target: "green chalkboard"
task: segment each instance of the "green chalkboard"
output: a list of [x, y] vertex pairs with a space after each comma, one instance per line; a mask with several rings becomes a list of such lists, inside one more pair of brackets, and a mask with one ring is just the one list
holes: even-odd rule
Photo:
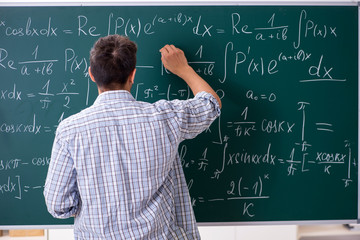
[[72, 220], [55, 220], [47, 213], [42, 194], [55, 130], [61, 120], [91, 105], [97, 96], [96, 86], [90, 81], [87, 72], [89, 65], [89, 50], [98, 37], [113, 34], [127, 35], [139, 45], [137, 73], [132, 91], [137, 100], [152, 102], [161, 99], [186, 99], [192, 96], [189, 89], [181, 80], [166, 71], [161, 64], [159, 49], [168, 42], [183, 49], [191, 66], [212, 85], [222, 99], [223, 105], [222, 114], [209, 129], [193, 140], [184, 142], [179, 149], [197, 219], [201, 223], [217, 223], [327, 221], [354, 222], [358, 216], [358, 6], [100, 6], [79, 7], [62, 6], [58, 7], [0, 7], [0, 226], [71, 225]]

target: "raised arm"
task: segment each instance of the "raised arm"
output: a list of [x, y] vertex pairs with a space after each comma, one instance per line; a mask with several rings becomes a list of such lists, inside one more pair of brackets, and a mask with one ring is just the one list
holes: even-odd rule
[[219, 104], [221, 109], [221, 101], [219, 97], [209, 84], [192, 69], [189, 65], [183, 51], [181, 49], [177, 48], [173, 45], [165, 45], [160, 51], [162, 56], [161, 59], [165, 68], [169, 70], [169, 71], [183, 79], [188, 85], [192, 91], [195, 96], [199, 92], [203, 91], [207, 92], [211, 94], [215, 97]]

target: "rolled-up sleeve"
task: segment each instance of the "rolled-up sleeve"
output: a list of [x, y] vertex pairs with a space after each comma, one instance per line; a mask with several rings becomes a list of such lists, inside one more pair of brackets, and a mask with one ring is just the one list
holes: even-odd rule
[[64, 141], [60, 141], [56, 136], [55, 138], [52, 150], [51, 159], [45, 184], [44, 193], [45, 200], [48, 210], [50, 214], [57, 218], [68, 218], [76, 215], [80, 207], [80, 199], [76, 179], [76, 171], [73, 160], [68, 150], [67, 145]]

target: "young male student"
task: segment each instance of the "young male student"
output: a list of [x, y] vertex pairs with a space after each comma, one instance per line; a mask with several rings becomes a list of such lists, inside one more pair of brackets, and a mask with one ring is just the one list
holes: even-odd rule
[[137, 101], [131, 95], [130, 90], [134, 82], [137, 46], [127, 38], [119, 35], [112, 35], [98, 39], [90, 53], [90, 76], [97, 84], [99, 95], [92, 106], [66, 119], [59, 124], [53, 146], [51, 160], [45, 185], [44, 194], [48, 210], [54, 217], [61, 218], [75, 217], [74, 234], [76, 239], [200, 239], [186, 183], [177, 150], [180, 142], [185, 139], [193, 138], [209, 127], [220, 113], [221, 102], [214, 90], [189, 66], [182, 50], [168, 44], [160, 50], [162, 62], [167, 69], [181, 78], [189, 85], [195, 97], [184, 101], [177, 100], [169, 101], [161, 100], [153, 104]]

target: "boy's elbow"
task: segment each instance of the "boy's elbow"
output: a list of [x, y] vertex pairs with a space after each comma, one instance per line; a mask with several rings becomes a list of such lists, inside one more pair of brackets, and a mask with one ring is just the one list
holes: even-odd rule
[[75, 207], [71, 207], [67, 209], [62, 209], [58, 207], [51, 206], [47, 206], [48, 211], [54, 218], [63, 219], [69, 218], [74, 216], [76, 215], [76, 211]]
[[75, 215], [76, 215], [77, 209], [77, 207], [75, 206], [70, 206], [68, 207], [64, 206], [64, 204], [60, 202], [55, 200], [54, 197], [50, 197], [53, 196], [47, 192], [45, 188], [44, 192], [45, 202], [48, 212], [55, 218], [64, 219], [69, 218]]

